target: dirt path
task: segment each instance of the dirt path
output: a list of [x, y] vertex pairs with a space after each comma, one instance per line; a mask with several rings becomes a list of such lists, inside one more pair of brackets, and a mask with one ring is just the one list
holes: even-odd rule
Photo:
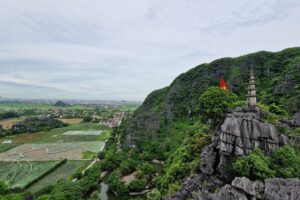
[[97, 162], [98, 158], [95, 158], [82, 172], [83, 176], [88, 169], [89, 169]]

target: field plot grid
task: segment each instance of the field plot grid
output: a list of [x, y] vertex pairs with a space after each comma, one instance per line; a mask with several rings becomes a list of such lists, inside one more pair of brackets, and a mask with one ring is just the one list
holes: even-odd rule
[[32, 144], [24, 144], [4, 152], [0, 153], [0, 160], [7, 161], [32, 161], [36, 160], [36, 161], [59, 160], [65, 159], [72, 160], [83, 160], [83, 153], [86, 152], [98, 153], [98, 152], [102, 151], [106, 142], [98, 141], [96, 142], [81, 142], [59, 143], [54, 143]]

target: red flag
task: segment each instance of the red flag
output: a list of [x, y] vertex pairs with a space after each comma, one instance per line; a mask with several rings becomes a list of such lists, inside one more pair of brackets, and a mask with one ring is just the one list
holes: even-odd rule
[[221, 79], [220, 86], [223, 90], [227, 91], [227, 86], [222, 76]]

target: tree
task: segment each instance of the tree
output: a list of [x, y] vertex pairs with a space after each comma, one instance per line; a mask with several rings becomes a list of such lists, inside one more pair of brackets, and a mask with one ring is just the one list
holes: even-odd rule
[[223, 89], [216, 87], [212, 87], [210, 88], [209, 88], [200, 96], [198, 109], [201, 115], [206, 119], [211, 119], [215, 122], [219, 122], [220, 120], [224, 118], [224, 115], [227, 109], [232, 107], [238, 99], [238, 97], [234, 94], [228, 91], [224, 91]]
[[127, 187], [122, 180], [120, 180], [119, 174], [116, 172], [112, 172], [114, 173], [110, 174], [109, 178], [107, 184], [108, 182], [109, 187], [112, 191], [116, 192], [118, 196], [122, 196], [124, 197], [128, 195], [128, 191], [129, 192]]

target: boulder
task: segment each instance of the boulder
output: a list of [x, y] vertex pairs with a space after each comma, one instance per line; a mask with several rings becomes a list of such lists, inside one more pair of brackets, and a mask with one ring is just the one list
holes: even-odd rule
[[253, 182], [253, 186], [256, 194], [256, 196], [258, 199], [262, 199], [264, 191], [264, 183], [261, 181], [257, 180]]
[[265, 196], [267, 200], [299, 200], [300, 198], [300, 180], [298, 179], [291, 179], [273, 178], [275, 179], [271, 179], [265, 180], [265, 191], [264, 189]]
[[251, 182], [248, 178], [244, 177], [236, 177], [233, 181], [231, 185], [234, 187], [243, 191], [249, 195], [254, 196], [256, 195], [256, 192], [254, 187], [252, 181]]
[[230, 185], [229, 186], [228, 184], [224, 186], [219, 193], [217, 200], [248, 200], [248, 199], [245, 193], [239, 191]]

